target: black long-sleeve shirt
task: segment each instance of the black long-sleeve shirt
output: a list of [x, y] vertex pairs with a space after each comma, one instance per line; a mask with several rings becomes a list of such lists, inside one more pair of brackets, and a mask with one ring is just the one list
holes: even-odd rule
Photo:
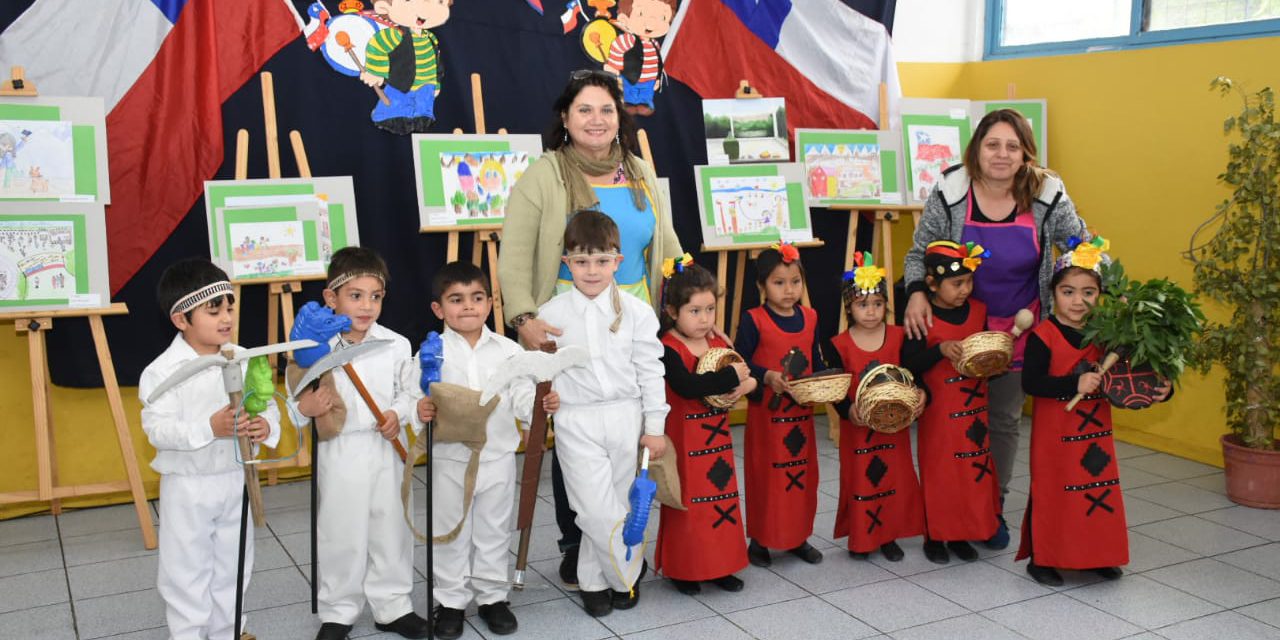
[[[923, 378], [923, 374], [944, 358], [940, 348], [940, 343], [931, 347], [927, 346], [927, 338], [918, 339], [907, 337], [904, 341], [901, 354], [902, 366], [910, 371], [918, 382]], [[960, 325], [967, 321], [971, 306], [966, 302], [958, 308], [946, 309], [931, 304], [934, 321], [940, 320], [956, 325]]]
[[[1049, 376], [1049, 370], [1052, 353], [1048, 346], [1034, 332], [1027, 336], [1024, 354], [1022, 377], [1022, 385], [1024, 392], [1031, 396], [1050, 398], [1063, 398], [1073, 396], [1078, 392], [1079, 373], [1072, 373], [1065, 376]], [[1083, 333], [1079, 330], [1062, 324], [1056, 317], [1051, 315], [1048, 320], [1054, 323], [1071, 346], [1078, 349], [1084, 345]], [[1165, 402], [1173, 396], [1172, 388]]]
[[685, 398], [700, 398], [728, 393], [738, 386], [739, 382], [736, 371], [732, 368], [726, 368], [716, 371], [698, 374], [686, 369], [679, 353], [671, 347], [666, 346], [662, 360], [665, 368], [665, 378], [667, 383], [676, 394]]
[[[764, 377], [767, 370], [780, 370], [781, 365], [766, 367], [759, 366], [753, 363], [752, 358], [760, 343], [760, 333], [750, 313], [743, 313], [734, 342], [737, 351], [747, 362], [752, 374], [757, 380], [757, 388], [750, 397], [759, 397], [765, 387]], [[798, 305], [791, 316], [781, 316], [766, 305], [761, 305], [770, 317], [785, 333], [799, 333], [805, 329], [804, 316]], [[817, 371], [827, 368], [823, 356], [815, 326], [813, 342], [811, 348], [810, 361], [812, 370]]]
[[[847, 369], [839, 352], [835, 347], [831, 339], [823, 341], [823, 352], [826, 358], [826, 363], [829, 368], [839, 369], [846, 372], [857, 374], [861, 372], [854, 372]], [[847, 418], [853, 403], [847, 396], [834, 405], [835, 408], [841, 418]]]

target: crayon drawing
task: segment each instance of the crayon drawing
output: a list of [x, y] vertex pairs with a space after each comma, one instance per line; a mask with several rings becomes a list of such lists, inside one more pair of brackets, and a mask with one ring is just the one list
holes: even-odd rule
[[249, 222], [228, 224], [228, 234], [232, 242], [231, 275], [233, 279], [248, 278], [281, 277], [301, 275], [324, 274], [324, 264], [318, 260], [306, 260], [306, 241], [302, 221], [286, 221], [282, 222]]
[[919, 200], [925, 200], [946, 169], [961, 162], [961, 130], [956, 127], [938, 125], [906, 124], [906, 137], [909, 145], [908, 154], [908, 171], [911, 175], [914, 192], [912, 196]]
[[0, 301], [60, 300], [69, 298], [77, 292], [74, 271], [76, 245], [74, 223], [65, 221], [0, 220]]
[[771, 228], [782, 230], [789, 228], [789, 205], [785, 179], [781, 176], [758, 176], [754, 177], [733, 177], [711, 178], [710, 183], [717, 233], [723, 235], [731, 235], [755, 233]]
[[530, 156], [524, 152], [446, 152], [439, 155], [441, 177], [444, 193], [445, 210], [432, 216], [432, 225], [465, 224], [469, 221], [490, 221], [501, 222], [514, 184], [529, 166]]
[[75, 195], [75, 172], [72, 127], [68, 121], [0, 120], [0, 198], [23, 199], [46, 199]]
[[879, 144], [805, 144], [802, 150], [811, 197], [818, 199], [865, 200], [880, 200], [882, 187], [880, 149]]

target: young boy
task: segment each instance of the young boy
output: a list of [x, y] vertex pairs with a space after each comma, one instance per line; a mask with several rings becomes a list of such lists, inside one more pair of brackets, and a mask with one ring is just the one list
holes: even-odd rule
[[658, 338], [659, 322], [652, 308], [635, 297], [620, 292], [613, 277], [624, 258], [620, 253], [620, 236], [615, 222], [598, 211], [582, 210], [572, 216], [565, 229], [563, 258], [572, 276], [574, 288], [551, 299], [541, 307], [537, 316], [564, 333], [555, 340], [560, 346], [576, 344], [586, 347], [591, 355], [590, 365], [565, 371], [553, 382], [562, 404], [556, 416], [556, 440], [570, 504], [577, 513], [576, 522], [584, 534], [579, 553], [577, 575], [586, 613], [598, 618], [616, 609], [631, 609], [639, 599], [638, 582], [645, 566], [638, 561], [627, 562], [620, 526], [630, 509], [626, 498], [637, 468], [637, 443], [648, 448], [653, 458], [661, 457], [666, 446], [663, 437], [667, 407], [662, 356], [665, 351]]
[[[507, 571], [516, 468], [515, 451], [526, 434], [516, 429], [517, 418], [527, 425], [532, 418], [533, 382], [522, 378], [512, 383], [486, 421], [486, 440], [480, 454], [469, 511], [463, 512], [466, 473], [472, 452], [465, 444], [435, 441], [431, 453], [431, 464], [434, 516], [432, 536], [441, 536], [461, 524], [457, 537], [447, 543], [435, 543], [433, 564], [434, 598], [439, 603], [434, 618], [434, 637], [446, 640], [457, 638], [464, 632], [464, 608], [474, 599], [479, 607], [479, 614], [493, 634], [504, 635], [516, 632], [518, 622], [507, 605]], [[444, 322], [441, 381], [480, 390], [488, 379], [500, 372], [506, 361], [523, 350], [517, 343], [490, 330], [485, 324], [491, 310], [492, 296], [487, 276], [470, 262], [451, 262], [440, 269], [432, 280], [432, 312]], [[435, 419], [436, 409], [431, 397], [422, 397], [417, 404], [417, 419], [423, 424]], [[545, 397], [543, 407], [552, 413], [558, 406], [558, 399], [553, 391]]]
[[[158, 453], [150, 466], [160, 474], [160, 543], [157, 588], [165, 603], [170, 637], [176, 640], [231, 637], [234, 627], [235, 588], [244, 486], [243, 468], [237, 461], [237, 435], [248, 435], [252, 442], [275, 446], [279, 439], [279, 415], [273, 402], [264, 413], [250, 419], [241, 407], [230, 406], [220, 368], [209, 367], [150, 402], [145, 401], [155, 389], [184, 364], [199, 356], [219, 353], [232, 339], [234, 297], [226, 273], [205, 259], [189, 259], [171, 265], [162, 275], [157, 290], [157, 300], [179, 332], [166, 350], [146, 367], [139, 383], [139, 397], [143, 399], [142, 428]], [[248, 588], [254, 549], [253, 525], [250, 520], [246, 543], [244, 590]]]
[[[351, 364], [384, 416], [380, 424], [345, 374], [335, 374], [334, 383], [347, 412], [340, 434], [317, 445], [319, 504], [317, 518], [318, 595], [321, 626], [316, 640], [344, 640], [368, 601], [378, 630], [394, 632], [406, 638], [425, 638], [429, 630], [426, 621], [413, 612], [410, 596], [413, 584], [413, 538], [405, 523], [400, 493], [403, 464], [390, 441], [404, 438], [400, 423], [414, 412], [412, 352], [408, 339], [378, 324], [389, 274], [380, 255], [368, 248], [350, 247], [335, 252], [330, 262], [327, 285], [323, 295], [326, 306], [351, 319], [351, 331], [332, 337], [329, 347], [387, 338], [393, 343], [355, 358]], [[325, 386], [301, 393], [296, 406], [305, 417], [325, 415], [333, 405], [332, 393]]]

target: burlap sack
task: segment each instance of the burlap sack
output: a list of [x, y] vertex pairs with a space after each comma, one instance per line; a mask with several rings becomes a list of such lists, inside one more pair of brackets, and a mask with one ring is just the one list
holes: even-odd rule
[[656, 459], [651, 459], [649, 468], [650, 476], [657, 484], [656, 498], [661, 505], [684, 511], [688, 508], [682, 504], [680, 478], [678, 472], [678, 454], [669, 436], [663, 435], [666, 442], [666, 450], [662, 458]]
[[[341, 433], [345, 421], [347, 410], [334, 381], [332, 369], [320, 376], [319, 381], [320, 386], [329, 389], [333, 402], [330, 412], [314, 418], [318, 439], [323, 442], [334, 438]], [[286, 381], [288, 389], [293, 389], [306, 373], [307, 369], [300, 367], [295, 363], [291, 361], [286, 366]]]
[[[480, 453], [487, 440], [487, 419], [501, 401], [497, 395], [485, 405], [479, 405], [480, 392], [460, 385], [437, 382], [430, 385], [432, 400], [436, 408], [436, 417], [433, 423], [433, 441], [437, 443], [461, 443], [472, 451], [465, 471], [463, 516], [452, 530], [444, 535], [431, 537], [431, 542], [445, 544], [453, 541], [459, 535], [474, 496]], [[405, 518], [414, 535], [419, 541], [427, 542], [427, 537], [415, 528], [410, 517], [409, 500], [413, 466], [406, 463], [402, 483], [401, 494]], [[426, 452], [427, 439], [424, 435], [416, 440], [408, 456], [408, 460], [415, 460]]]

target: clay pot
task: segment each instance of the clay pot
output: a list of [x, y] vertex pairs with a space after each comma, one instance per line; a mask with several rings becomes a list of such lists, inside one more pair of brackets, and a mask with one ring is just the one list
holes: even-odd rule
[[1221, 439], [1224, 455], [1226, 488], [1229, 499], [1243, 505], [1257, 508], [1280, 509], [1280, 451], [1263, 450], [1246, 447], [1235, 434], [1225, 434]]

